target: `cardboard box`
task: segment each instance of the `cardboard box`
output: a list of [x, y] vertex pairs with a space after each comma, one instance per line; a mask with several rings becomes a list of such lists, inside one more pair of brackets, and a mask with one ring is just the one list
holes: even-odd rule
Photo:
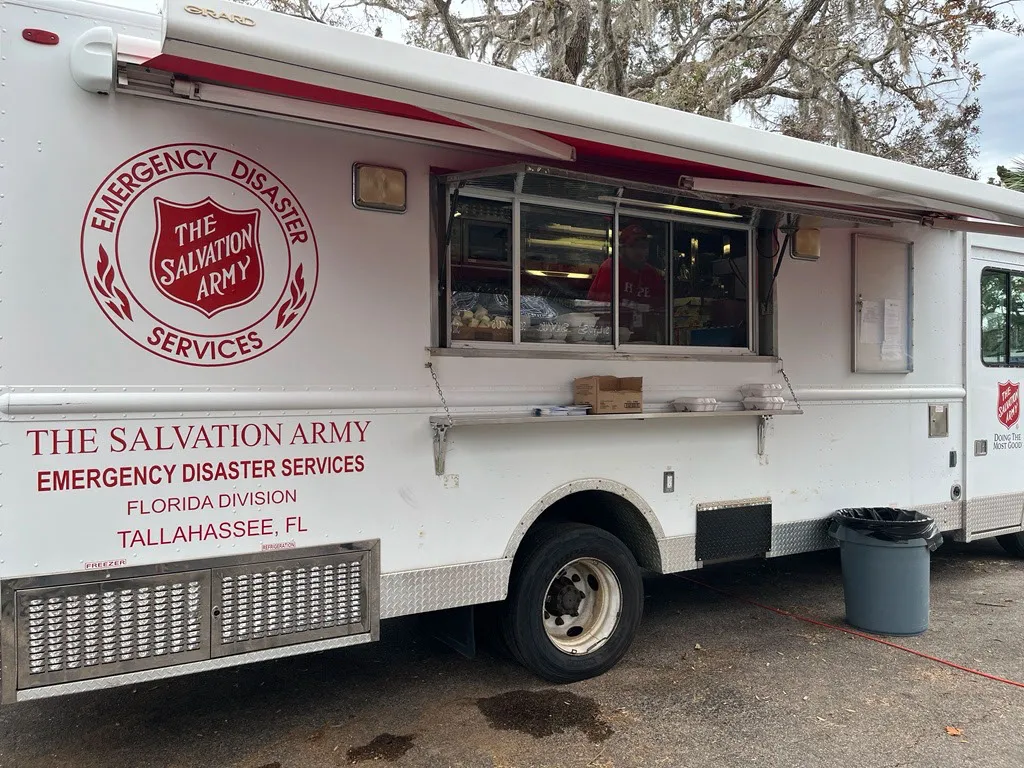
[[629, 413], [641, 413], [643, 409], [642, 404], [642, 377], [593, 376], [574, 379], [574, 404], [579, 405], [590, 405], [592, 414]]

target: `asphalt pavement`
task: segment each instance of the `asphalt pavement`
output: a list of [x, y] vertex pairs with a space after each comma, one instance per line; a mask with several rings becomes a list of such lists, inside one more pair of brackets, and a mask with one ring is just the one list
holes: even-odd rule
[[[739, 597], [829, 624], [845, 626], [839, 556], [836, 550], [781, 559], [716, 566], [686, 574], [703, 584], [672, 576], [649, 577], [643, 629], [626, 659], [601, 678], [558, 688], [537, 680], [486, 645], [472, 661], [435, 642], [414, 618], [383, 622], [381, 643], [136, 686], [16, 705], [0, 710], [0, 766], [15, 768], [313, 768], [344, 765], [466, 768], [660, 766], [856, 766], [862, 768], [1024, 765], [1024, 690], [857, 636], [769, 611]], [[922, 636], [887, 640], [972, 669], [1024, 683], [1024, 561], [1009, 559], [993, 541], [965, 545], [946, 542], [932, 557], [930, 627]]]

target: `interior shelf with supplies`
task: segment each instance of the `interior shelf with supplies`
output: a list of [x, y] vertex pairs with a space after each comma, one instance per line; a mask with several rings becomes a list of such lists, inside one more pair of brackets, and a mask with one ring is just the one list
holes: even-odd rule
[[738, 408], [725, 410], [701, 411], [661, 411], [625, 413], [545, 416], [519, 412], [493, 413], [481, 413], [445, 416], [430, 416], [430, 422], [434, 437], [435, 474], [439, 477], [445, 473], [445, 462], [447, 447], [447, 434], [451, 429], [469, 427], [529, 424], [586, 424], [609, 421], [641, 421], [663, 419], [676, 419], [709, 418], [713, 419], [751, 417], [757, 417], [758, 456], [763, 455], [765, 427], [770, 419], [776, 416], [803, 414], [802, 408], [786, 408], [779, 410], [753, 410]]

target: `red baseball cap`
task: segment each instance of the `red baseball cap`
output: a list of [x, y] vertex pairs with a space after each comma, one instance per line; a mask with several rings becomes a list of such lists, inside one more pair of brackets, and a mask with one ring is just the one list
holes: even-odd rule
[[651, 236], [641, 225], [633, 223], [620, 230], [619, 235], [619, 241], [620, 245], [629, 245], [649, 240]]

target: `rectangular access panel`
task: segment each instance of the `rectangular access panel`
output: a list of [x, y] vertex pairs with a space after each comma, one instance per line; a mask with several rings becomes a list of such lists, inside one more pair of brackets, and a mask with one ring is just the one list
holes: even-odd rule
[[765, 555], [771, 549], [772, 527], [772, 507], [770, 499], [758, 499], [698, 504], [696, 514], [695, 558], [699, 561], [710, 561], [724, 559], [753, 558]]
[[310, 642], [362, 635], [377, 639], [379, 623], [379, 543], [374, 541], [283, 552], [279, 551], [198, 561], [119, 569], [106, 574], [78, 573], [10, 580], [3, 584], [2, 656], [5, 699], [12, 694], [12, 682], [20, 690], [133, 673]]

